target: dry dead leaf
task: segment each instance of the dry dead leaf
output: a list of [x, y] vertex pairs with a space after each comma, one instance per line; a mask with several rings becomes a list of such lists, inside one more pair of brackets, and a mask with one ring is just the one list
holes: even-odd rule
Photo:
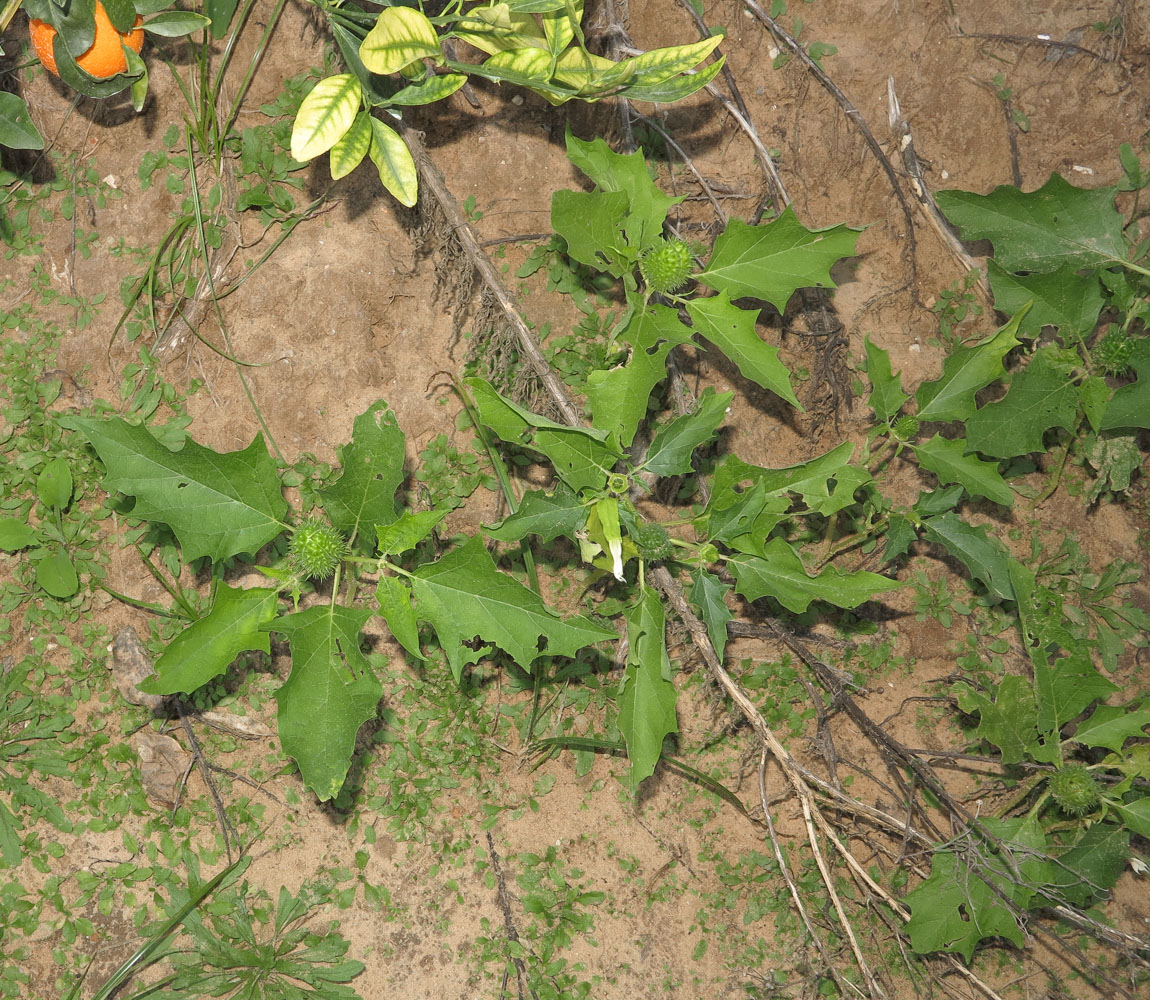
[[168, 714], [169, 696], [148, 694], [139, 690], [137, 686], [154, 673], [152, 661], [133, 627], [127, 626], [117, 634], [112, 645], [111, 669], [114, 683], [125, 699], [132, 704], [147, 707], [157, 714]]
[[182, 788], [194, 762], [193, 755], [183, 749], [179, 743], [171, 737], [145, 730], [138, 733], [135, 738], [135, 748], [141, 763], [141, 779], [148, 798], [167, 807], [174, 807], [178, 802]]

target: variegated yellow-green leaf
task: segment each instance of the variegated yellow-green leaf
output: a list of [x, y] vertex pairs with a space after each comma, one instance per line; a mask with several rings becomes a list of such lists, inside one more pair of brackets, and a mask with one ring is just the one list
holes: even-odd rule
[[291, 138], [291, 156], [298, 161], [308, 161], [332, 148], [344, 135], [354, 122], [361, 103], [361, 86], [354, 74], [339, 74], [320, 81], [302, 102], [294, 123]]
[[563, 9], [543, 14], [541, 19], [551, 52], [557, 55], [565, 50], [575, 38], [577, 29], [583, 14], [583, 0], [576, 0]]
[[551, 61], [547, 51], [537, 48], [521, 48], [512, 50], [506, 50], [495, 54], [483, 64], [484, 71], [497, 73], [501, 78], [518, 83], [524, 81], [543, 86], [547, 85], [550, 79]]
[[412, 155], [401, 137], [391, 128], [373, 116], [370, 120], [372, 132], [369, 154], [378, 171], [381, 182], [404, 206], [411, 207], [416, 204], [418, 193], [418, 174]]
[[626, 61], [635, 73], [634, 82], [639, 85], [652, 86], [662, 82], [701, 63], [717, 46], [722, 40], [722, 36], [712, 36], [695, 43], [652, 50]]
[[360, 47], [360, 58], [369, 71], [384, 75], [398, 72], [406, 66], [423, 58], [437, 58], [441, 55], [438, 37], [432, 24], [420, 11], [407, 7], [396, 6], [385, 8]]
[[474, 9], [461, 16], [452, 35], [490, 55], [506, 50], [530, 47], [547, 49], [547, 42], [535, 19], [526, 13], [512, 12], [505, 2], [490, 7]]
[[631, 82], [633, 75], [632, 60], [616, 63], [609, 59], [571, 47], [557, 59], [553, 78], [577, 89], [581, 95], [600, 94]]
[[359, 165], [370, 148], [372, 136], [371, 117], [367, 111], [361, 111], [355, 118], [351, 126], [343, 136], [335, 143], [330, 152], [329, 163], [330, 172], [333, 180], [337, 180], [347, 175]]

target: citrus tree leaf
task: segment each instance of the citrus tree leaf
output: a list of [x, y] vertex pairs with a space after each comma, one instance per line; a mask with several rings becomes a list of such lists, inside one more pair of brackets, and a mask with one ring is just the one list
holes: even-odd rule
[[723, 35], [713, 35], [696, 42], [650, 50], [627, 60], [636, 80], [646, 86], [656, 86], [696, 66], [709, 56], [723, 39]]
[[372, 130], [369, 113], [361, 110], [356, 116], [352, 124], [344, 134], [331, 148], [329, 158], [329, 169], [333, 180], [337, 180], [345, 176], [355, 169], [367, 154], [371, 144]]
[[275, 619], [263, 628], [285, 635], [292, 651], [292, 665], [289, 679], [276, 691], [278, 731], [283, 751], [297, 761], [305, 784], [324, 802], [335, 797], [343, 786], [352, 758], [356, 735], [361, 725], [376, 715], [382, 687], [360, 649], [360, 633], [372, 611], [327, 604]]
[[864, 339], [867, 363], [867, 375], [872, 387], [868, 402], [878, 421], [888, 421], [898, 414], [909, 397], [902, 390], [900, 373], [892, 373], [889, 352], [873, 344], [868, 335]]
[[1037, 338], [1044, 326], [1055, 326], [1066, 335], [1089, 336], [1093, 331], [1104, 303], [1101, 284], [1096, 273], [1080, 274], [1073, 264], [1047, 273], [1012, 274], [992, 258], [988, 260], [988, 274], [996, 308], [1009, 316], [1013, 316], [1031, 302], [1030, 308], [1019, 326], [1019, 335]]
[[434, 27], [425, 15], [414, 8], [402, 6], [388, 6], [382, 10], [375, 24], [360, 46], [360, 57], [365, 67], [371, 72], [382, 75], [396, 73], [412, 63], [425, 58], [437, 58], [441, 56], [439, 39]]
[[802, 614], [814, 600], [820, 600], [841, 608], [853, 608], [879, 594], [901, 587], [903, 583], [866, 571], [845, 573], [832, 566], [825, 567], [817, 576], [810, 576], [792, 546], [782, 538], [772, 538], [760, 547], [761, 554], [739, 553], [726, 557], [727, 565], [736, 577], [736, 590], [752, 601], [769, 595], [793, 613]]
[[417, 568], [411, 581], [419, 618], [433, 624], [457, 682], [465, 666], [478, 661], [481, 652], [463, 644], [477, 637], [506, 651], [521, 668], [529, 671], [538, 656], [570, 656], [588, 644], [617, 637], [613, 631], [579, 615], [564, 620], [546, 607], [537, 595], [497, 569], [481, 538], [476, 536], [433, 563]]
[[1010, 458], [1044, 450], [1044, 434], [1055, 426], [1072, 432], [1076, 425], [1079, 406], [1078, 388], [1072, 379], [1074, 366], [1059, 348], [1047, 347], [1036, 352], [1026, 367], [1014, 375], [1007, 393], [1003, 398], [985, 405], [965, 421], [970, 447], [995, 458]]
[[803, 410], [791, 386], [789, 370], [778, 358], [778, 349], [761, 340], [756, 330], [757, 313], [733, 306], [728, 291], [724, 290], [715, 296], [690, 299], [687, 310], [698, 332], [714, 344], [736, 365], [743, 376], [781, 397], [801, 411]]
[[1014, 494], [999, 472], [997, 462], [985, 461], [973, 455], [967, 455], [968, 444], [965, 439], [948, 440], [937, 434], [927, 442], [912, 446], [920, 466], [935, 474], [942, 485], [961, 484], [970, 496], [983, 497], [1008, 507], [1014, 504]]
[[282, 521], [287, 509], [274, 463], [259, 433], [243, 451], [219, 454], [188, 439], [179, 453], [167, 450], [143, 427], [129, 425], [120, 418], [102, 419], [74, 417], [69, 423], [87, 436], [107, 469], [105, 489], [136, 497], [133, 516], [167, 524], [179, 540], [186, 562], [206, 556], [216, 563], [240, 553], [253, 554], [286, 528]]
[[734, 396], [733, 392], [717, 393], [709, 385], [698, 399], [696, 408], [692, 413], [681, 415], [658, 430], [648, 449], [642, 467], [652, 474], [665, 477], [688, 474], [693, 471], [692, 458], [694, 451], [711, 440], [724, 420]]
[[25, 101], [15, 94], [0, 91], [0, 146], [5, 146], [11, 149], [25, 149], [38, 150], [43, 148], [45, 142], [32, 121]]
[[411, 84], [389, 97], [388, 104], [396, 106], [419, 106], [433, 103], [448, 98], [466, 84], [468, 77], [464, 74], [452, 73], [450, 74], [432, 74], [419, 83]]
[[1124, 219], [1114, 206], [1115, 187], [1084, 189], [1074, 187], [1058, 174], [1052, 174], [1044, 186], [1027, 194], [1012, 186], [1002, 185], [986, 196], [958, 190], [937, 191], [936, 199], [945, 216], [959, 229], [964, 240], [989, 239], [994, 245], [996, 263], [1009, 272], [1049, 272], [1064, 268], [1102, 268], [1126, 257], [1126, 246], [1122, 231]]
[[[418, 199], [418, 172], [411, 153], [403, 139], [392, 129], [377, 118], [371, 117], [372, 134], [369, 155], [385, 188], [405, 207], [413, 207]], [[391, 10], [407, 8], [387, 8]]]
[[619, 729], [626, 744], [630, 764], [628, 782], [632, 795], [636, 793], [641, 782], [652, 774], [661, 754], [663, 741], [667, 735], [678, 731], [675, 708], [677, 693], [671, 680], [671, 666], [665, 643], [665, 614], [658, 594], [649, 587], [644, 587], [639, 601], [627, 611], [628, 641], [627, 663], [617, 699]]
[[920, 420], [943, 421], [964, 420], [976, 411], [975, 393], [1006, 373], [1002, 361], [1006, 354], [1019, 343], [1017, 336], [1018, 326], [1025, 314], [1023, 310], [997, 332], [972, 347], [956, 350], [946, 358], [940, 378], [920, 384], [915, 394], [918, 405], [917, 415]]
[[155, 673], [138, 684], [140, 690], [150, 694], [165, 695], [192, 692], [214, 678], [223, 674], [240, 653], [250, 650], [270, 652], [270, 638], [265, 627], [277, 616], [278, 592], [273, 589], [256, 588], [244, 590], [231, 588], [222, 582], [217, 589], [214, 603], [209, 613], [186, 628], [170, 642], [154, 666]]
[[648, 305], [635, 311], [619, 337], [633, 348], [626, 364], [606, 370], [597, 368], [588, 375], [585, 391], [596, 427], [610, 432], [609, 443], [618, 449], [629, 447], [641, 422], [646, 415], [649, 397], [655, 386], [666, 377], [666, 358], [672, 348], [689, 340], [691, 333], [679, 320], [677, 310], [661, 305]]
[[586, 524], [588, 513], [588, 505], [561, 481], [551, 490], [533, 490], [524, 494], [518, 510], [493, 527], [485, 526], [484, 531], [488, 536], [504, 542], [518, 541], [530, 534], [537, 535], [546, 544], [559, 536], [574, 537], [576, 532]]
[[378, 401], [354, 419], [352, 441], [336, 449], [343, 473], [335, 483], [318, 491], [320, 500], [333, 525], [349, 538], [355, 538], [361, 551], [373, 551], [377, 537], [374, 528], [391, 524], [399, 515], [395, 493], [404, 480], [405, 437], [393, 412], [386, 402]]
[[353, 74], [340, 74], [320, 80], [302, 101], [294, 122], [290, 142], [291, 156], [302, 163], [331, 149], [352, 127], [361, 105], [362, 91], [359, 81]]
[[625, 87], [620, 95], [632, 101], [643, 101], [659, 104], [677, 103], [692, 95], [710, 84], [720, 72], [725, 64], [725, 56], [722, 56], [696, 71], [691, 71], [656, 84], [648, 84], [641, 74]]
[[163, 37], [182, 37], [196, 32], [213, 23], [211, 18], [189, 11], [167, 10], [159, 13], [145, 21], [141, 26], [148, 33]]
[[706, 269], [698, 276], [698, 280], [717, 291], [726, 291], [730, 299], [750, 297], [771, 303], [781, 312], [792, 294], [799, 288], [811, 286], [836, 287], [828, 269], [838, 260], [853, 254], [859, 230], [840, 225], [814, 230], [807, 229], [797, 218], [792, 206], [788, 206], [781, 215], [766, 225], [752, 226], [733, 218], [716, 241]]

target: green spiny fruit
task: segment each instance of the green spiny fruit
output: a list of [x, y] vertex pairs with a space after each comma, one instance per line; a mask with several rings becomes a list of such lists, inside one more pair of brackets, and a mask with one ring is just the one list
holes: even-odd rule
[[1049, 780], [1049, 788], [1052, 796], [1059, 807], [1069, 815], [1077, 817], [1083, 816], [1094, 810], [1101, 800], [1101, 790], [1099, 784], [1084, 764], [1073, 763], [1057, 769]]
[[919, 427], [919, 421], [916, 417], [908, 415], [903, 415], [896, 420], [892, 427], [892, 431], [895, 438], [900, 441], [907, 441], [913, 438], [918, 433]]
[[668, 533], [661, 525], [651, 522], [644, 522], [637, 525], [631, 536], [640, 557], [646, 562], [654, 562], [664, 560], [670, 557], [673, 549]]
[[294, 567], [306, 577], [312, 579], [323, 579], [332, 575], [347, 552], [346, 541], [337, 529], [317, 517], [311, 517], [297, 528], [291, 540], [289, 554]]
[[1092, 352], [1093, 359], [1098, 367], [1108, 374], [1118, 376], [1126, 374], [1129, 369], [1135, 346], [1134, 340], [1122, 328], [1112, 327], [1095, 346]]
[[668, 240], [660, 238], [655, 245], [646, 251], [640, 259], [639, 268], [645, 284], [652, 292], [663, 294], [672, 292], [683, 286], [689, 278], [692, 260], [691, 252], [687, 244], [680, 240]]

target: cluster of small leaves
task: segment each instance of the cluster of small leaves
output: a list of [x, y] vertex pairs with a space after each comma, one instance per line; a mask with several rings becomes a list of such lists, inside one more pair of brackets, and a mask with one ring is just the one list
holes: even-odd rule
[[[307, 161], [328, 152], [333, 180], [347, 175], [367, 157], [373, 163], [385, 188], [405, 206], [415, 205], [418, 191], [417, 168], [401, 135], [371, 112], [378, 107], [399, 118], [404, 108], [445, 100], [466, 84], [469, 76], [525, 87], [556, 106], [571, 100], [595, 101], [611, 95], [671, 104], [706, 86], [722, 68], [722, 57], [695, 72], [689, 72], [709, 57], [722, 39], [718, 34], [694, 43], [654, 50], [616, 62], [588, 52], [582, 28], [584, 0], [508, 0], [498, 4], [459, 2], [435, 17], [409, 6], [386, 6], [377, 15], [346, 5], [321, 5], [348, 71], [321, 80], [304, 101], [296, 118], [291, 141], [292, 156]], [[463, 63], [449, 54], [452, 39], [466, 43], [487, 57], [480, 63]]]

